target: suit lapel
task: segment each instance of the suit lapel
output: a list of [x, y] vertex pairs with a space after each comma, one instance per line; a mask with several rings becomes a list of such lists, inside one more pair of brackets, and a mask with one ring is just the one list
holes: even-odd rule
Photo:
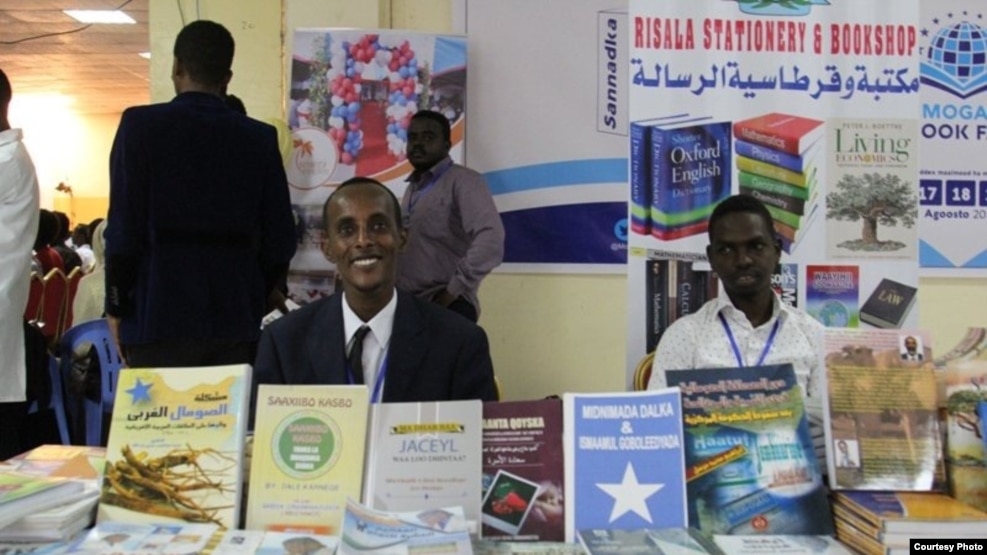
[[344, 327], [343, 322], [341, 300], [341, 294], [335, 294], [330, 297], [313, 319], [311, 329], [306, 331], [308, 337], [307, 346], [309, 353], [308, 359], [311, 366], [311, 375], [316, 377], [315, 383], [322, 384], [347, 384], [345, 365]]
[[391, 339], [388, 351], [387, 372], [383, 396], [384, 402], [393, 402], [399, 393], [411, 387], [427, 351], [427, 343], [424, 339], [426, 328], [424, 318], [416, 305], [413, 297], [399, 292]]

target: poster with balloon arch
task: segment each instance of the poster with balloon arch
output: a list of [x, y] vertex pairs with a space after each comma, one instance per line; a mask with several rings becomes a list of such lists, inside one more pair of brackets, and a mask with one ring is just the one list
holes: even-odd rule
[[299, 29], [294, 34], [287, 105], [288, 122], [292, 137], [292, 148], [286, 167], [297, 231], [298, 248], [288, 276], [288, 296], [301, 305], [333, 293], [336, 272], [321, 251], [325, 238], [322, 205], [338, 184], [354, 176], [368, 176], [385, 183], [400, 199], [412, 168], [406, 159], [407, 131], [412, 115], [427, 108], [445, 114], [452, 126], [452, 159], [462, 162], [465, 121], [467, 47], [465, 37], [385, 30], [327, 29]]

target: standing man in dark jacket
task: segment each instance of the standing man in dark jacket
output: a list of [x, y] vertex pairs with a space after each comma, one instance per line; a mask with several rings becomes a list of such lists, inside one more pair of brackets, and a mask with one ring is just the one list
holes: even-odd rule
[[172, 77], [177, 95], [171, 102], [130, 108], [123, 114], [110, 155], [110, 205], [106, 235], [106, 311], [115, 340], [131, 366], [181, 366], [251, 363], [268, 297], [283, 278], [296, 246], [287, 184], [274, 128], [229, 109], [221, 95], [232, 75], [233, 37], [222, 25], [209, 21], [194, 21], [182, 29], [175, 42]]

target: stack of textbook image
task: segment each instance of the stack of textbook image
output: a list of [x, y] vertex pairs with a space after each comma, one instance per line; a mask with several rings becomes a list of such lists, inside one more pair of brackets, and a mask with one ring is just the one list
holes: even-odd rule
[[631, 231], [641, 235], [650, 234], [659, 240], [668, 241], [705, 233], [710, 214], [717, 203], [732, 193], [730, 121], [714, 121], [710, 116], [681, 115], [632, 122], [630, 128]]
[[911, 540], [924, 539], [948, 538], [955, 540], [982, 538], [987, 534], [987, 514], [942, 493], [934, 492], [885, 492], [844, 491], [833, 493], [833, 503], [837, 535], [839, 540], [866, 555], [909, 555]]
[[822, 152], [824, 126], [822, 121], [789, 114], [773, 112], [733, 123], [734, 146], [740, 192], [756, 197], [767, 206], [772, 215], [785, 252], [792, 253], [815, 217], [819, 202], [818, 168]]

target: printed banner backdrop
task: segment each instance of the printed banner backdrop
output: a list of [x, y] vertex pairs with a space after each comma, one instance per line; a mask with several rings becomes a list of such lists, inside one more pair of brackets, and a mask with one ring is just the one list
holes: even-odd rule
[[624, 273], [627, 242], [627, 58], [628, 36], [626, 0], [582, 0], [578, 2], [532, 2], [524, 0], [466, 0], [466, 23], [471, 52], [468, 115], [473, 131], [467, 138], [467, 165], [485, 175], [506, 228], [505, 263], [500, 269], [523, 271]]
[[987, 163], [984, 156], [984, 145], [987, 138], [987, 30], [984, 18], [987, 12], [983, 3], [970, 0], [926, 0], [922, 2], [919, 41], [921, 63], [922, 101], [920, 203], [920, 263], [922, 276], [957, 277], [987, 277]]
[[465, 125], [467, 48], [465, 37], [384, 30], [308, 29], [295, 31], [288, 108], [288, 122], [292, 132], [293, 147], [286, 169], [297, 227], [298, 249], [288, 275], [289, 296], [301, 305], [332, 293], [335, 274], [333, 265], [323, 256], [324, 228], [322, 208], [325, 201], [338, 184], [356, 175], [372, 177], [388, 185], [400, 199], [406, 186], [405, 180], [412, 170], [405, 157], [406, 133], [411, 116], [419, 109], [431, 109], [445, 113], [452, 123], [452, 159], [461, 163]]
[[809, 0], [805, 2], [633, 0], [629, 4], [630, 48], [630, 185], [628, 383], [639, 360], [656, 346], [662, 331], [678, 317], [693, 312], [720, 292], [706, 262], [707, 220], [716, 202], [741, 191], [767, 203], [784, 250], [776, 284], [783, 297], [831, 327], [915, 327], [918, 317], [914, 302], [918, 279], [919, 0], [897, 1], [892, 11], [880, 0]]

